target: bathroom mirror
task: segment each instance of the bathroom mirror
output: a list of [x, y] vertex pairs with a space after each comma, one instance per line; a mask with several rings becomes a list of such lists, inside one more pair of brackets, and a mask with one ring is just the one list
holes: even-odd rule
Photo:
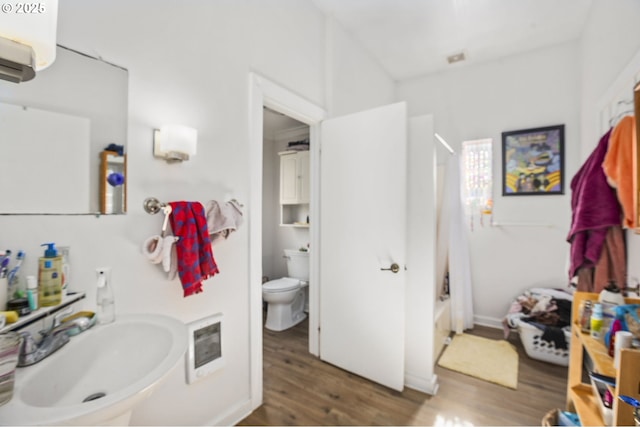
[[[18, 84], [0, 80], [0, 178], [5, 184], [0, 201], [0, 214], [93, 214], [101, 212], [102, 188], [102, 152], [112, 144], [122, 147], [122, 154], [126, 153], [128, 102], [128, 70], [62, 46], [58, 46], [56, 60], [50, 67], [38, 73], [33, 80]], [[126, 213], [126, 203], [120, 203], [106, 213], [121, 214]], [[120, 186], [119, 192], [127, 188]], [[126, 194], [118, 197], [126, 199]]]

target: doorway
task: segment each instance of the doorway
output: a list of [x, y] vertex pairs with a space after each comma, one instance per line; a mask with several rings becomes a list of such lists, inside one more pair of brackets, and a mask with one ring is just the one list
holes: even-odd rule
[[[264, 107], [309, 126], [311, 191], [310, 218], [319, 218], [317, 200], [319, 192], [318, 182], [319, 166], [319, 124], [325, 117], [325, 111], [306, 99], [274, 83], [260, 75], [252, 72], [249, 76], [250, 99], [249, 106], [250, 147], [249, 151], [250, 161], [250, 206], [256, 209], [249, 209], [249, 228], [250, 250], [249, 256], [250, 338], [250, 358], [251, 410], [255, 409], [263, 403], [263, 343], [262, 339], [263, 323], [262, 281], [263, 263], [263, 215], [262, 211], [263, 201], [263, 161], [264, 137], [263, 133]], [[319, 296], [317, 287], [309, 286], [309, 352], [315, 356], [319, 356], [318, 307]], [[317, 251], [310, 251], [310, 283], [319, 283], [318, 270], [319, 260]], [[311, 247], [319, 247], [318, 227], [310, 227], [309, 232], [309, 242]]]
[[[263, 286], [270, 286], [280, 283], [279, 279], [291, 276], [297, 272], [288, 270], [291, 260], [308, 260], [310, 244], [310, 200], [311, 190], [309, 168], [309, 126], [282, 113], [264, 107], [263, 122], [263, 173], [262, 196], [262, 278]], [[308, 285], [302, 289], [291, 304], [291, 316], [273, 316], [264, 324], [267, 329], [276, 329], [274, 336], [277, 340], [278, 333], [288, 329], [287, 325], [293, 318], [296, 323], [309, 312]], [[264, 305], [265, 313], [269, 308], [266, 301]], [[272, 307], [270, 317], [276, 313]]]

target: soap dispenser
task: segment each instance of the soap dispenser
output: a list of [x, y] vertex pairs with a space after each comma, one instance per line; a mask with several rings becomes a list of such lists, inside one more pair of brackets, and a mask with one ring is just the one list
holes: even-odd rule
[[56, 248], [54, 243], [45, 243], [40, 246], [47, 246], [43, 256], [39, 258], [38, 282], [39, 294], [39, 299], [40, 306], [46, 307], [59, 305], [62, 301], [62, 257], [58, 255]]
[[108, 276], [109, 269], [105, 268], [101, 268], [96, 270], [98, 276], [97, 283], [96, 299], [98, 322], [102, 324], [112, 323], [115, 319], [115, 304], [113, 290], [109, 282], [109, 274]]

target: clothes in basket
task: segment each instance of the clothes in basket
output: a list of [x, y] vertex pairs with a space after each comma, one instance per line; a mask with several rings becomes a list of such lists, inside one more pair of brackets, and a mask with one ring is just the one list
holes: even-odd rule
[[569, 356], [571, 305], [573, 297], [572, 293], [560, 289], [542, 288], [532, 288], [525, 291], [513, 301], [509, 310], [503, 321], [506, 340], [512, 330], [518, 330], [520, 338], [528, 356], [532, 358], [564, 366], [568, 365]]

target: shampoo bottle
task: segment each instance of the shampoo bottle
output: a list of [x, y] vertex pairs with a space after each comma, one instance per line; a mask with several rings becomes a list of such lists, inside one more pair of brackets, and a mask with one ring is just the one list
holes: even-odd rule
[[98, 320], [100, 324], [105, 324], [113, 322], [115, 319], [115, 308], [114, 295], [108, 279], [107, 269], [97, 269], [98, 277], [96, 298]]
[[40, 246], [47, 246], [43, 257], [39, 258], [38, 282], [39, 292], [39, 304], [43, 307], [59, 305], [62, 301], [62, 257], [58, 255], [56, 248], [54, 243], [47, 243]]

